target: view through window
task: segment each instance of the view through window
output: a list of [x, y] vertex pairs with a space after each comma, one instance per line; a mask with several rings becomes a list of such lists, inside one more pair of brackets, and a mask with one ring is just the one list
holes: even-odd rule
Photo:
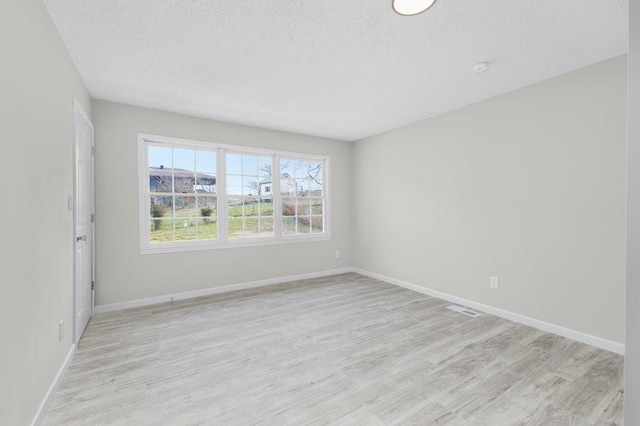
[[327, 191], [328, 157], [322, 157], [177, 139], [139, 135], [141, 177], [141, 207], [145, 213], [142, 219], [141, 249], [193, 247], [215, 247], [248, 244], [292, 241], [328, 236]]

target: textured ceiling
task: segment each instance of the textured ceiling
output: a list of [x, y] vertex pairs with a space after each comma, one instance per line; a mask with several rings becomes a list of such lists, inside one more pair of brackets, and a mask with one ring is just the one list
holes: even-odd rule
[[[390, 0], [356, 1], [253, 0], [230, 2], [211, 0], [44, 0], [92, 97], [248, 125], [352, 141], [373, 135], [627, 52], [628, 36], [628, 0], [438, 0], [429, 11], [413, 17], [402, 17], [393, 13]], [[471, 67], [482, 60], [491, 64], [484, 74], [472, 74]]]

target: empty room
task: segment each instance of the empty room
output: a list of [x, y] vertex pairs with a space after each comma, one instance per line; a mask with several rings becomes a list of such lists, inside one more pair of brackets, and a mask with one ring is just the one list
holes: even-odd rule
[[229, 3], [212, 0], [5, 0], [0, 3], [0, 104], [2, 179], [7, 184], [0, 219], [0, 315], [6, 340], [0, 351], [0, 425], [640, 425], [640, 75], [640, 6], [624, 0], [511, 1], [403, 0], [300, 2], [282, 0]]

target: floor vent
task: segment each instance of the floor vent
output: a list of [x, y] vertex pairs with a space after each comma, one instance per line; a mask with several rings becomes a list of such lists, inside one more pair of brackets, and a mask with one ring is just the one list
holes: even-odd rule
[[471, 317], [477, 317], [481, 315], [479, 312], [472, 310], [471, 309], [456, 305], [451, 305], [446, 308], [457, 312], [458, 312]]

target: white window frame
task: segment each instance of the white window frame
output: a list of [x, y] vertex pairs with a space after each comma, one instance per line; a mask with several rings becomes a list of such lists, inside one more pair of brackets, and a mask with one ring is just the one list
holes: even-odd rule
[[[281, 151], [187, 139], [139, 133], [138, 138], [138, 187], [139, 209], [139, 230], [140, 252], [146, 254], [257, 246], [331, 240], [330, 173], [330, 157], [303, 153]], [[193, 149], [204, 149], [216, 152], [217, 169], [216, 174], [218, 240], [179, 241], [156, 243], [151, 243], [149, 222], [150, 200], [148, 156], [147, 146], [167, 144], [173, 147], [180, 146]], [[236, 239], [229, 239], [227, 235], [227, 225], [228, 213], [226, 181], [226, 153], [237, 153], [273, 156], [272, 191], [274, 236]], [[281, 225], [282, 221], [282, 200], [280, 188], [280, 173], [274, 172], [280, 170], [280, 157], [284, 157], [312, 161], [323, 162], [324, 232], [314, 234], [282, 235]]]

